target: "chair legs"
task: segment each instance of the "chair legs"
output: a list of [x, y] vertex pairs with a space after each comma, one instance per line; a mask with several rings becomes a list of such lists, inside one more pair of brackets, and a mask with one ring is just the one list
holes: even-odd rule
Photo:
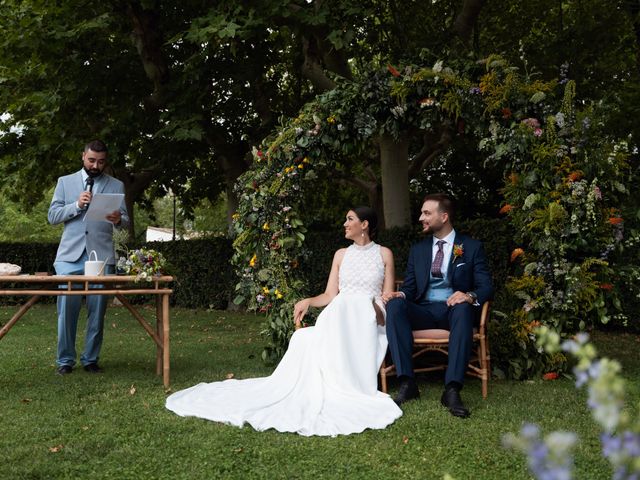
[[[488, 395], [488, 384], [490, 376], [490, 358], [487, 340], [485, 336], [477, 337], [474, 338], [475, 345], [474, 354], [467, 368], [467, 374], [479, 378], [481, 382], [482, 397], [486, 399]], [[379, 371], [381, 391], [387, 394], [388, 388], [387, 376], [396, 375], [395, 366], [393, 363], [387, 363], [386, 359], [383, 361]], [[415, 351], [414, 358], [418, 357], [427, 352], [436, 350], [446, 355], [447, 343], [442, 343], [426, 346], [423, 342], [419, 343], [415, 342], [414, 347]], [[418, 373], [437, 370], [446, 370], [446, 357], [443, 363], [426, 367], [416, 368], [414, 371]]]

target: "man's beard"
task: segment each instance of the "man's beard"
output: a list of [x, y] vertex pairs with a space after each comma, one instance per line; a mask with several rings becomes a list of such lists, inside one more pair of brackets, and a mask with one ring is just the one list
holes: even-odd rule
[[100, 176], [102, 173], [103, 172], [97, 169], [88, 169], [85, 167], [83, 167], [88, 176], [92, 178], [96, 178]]

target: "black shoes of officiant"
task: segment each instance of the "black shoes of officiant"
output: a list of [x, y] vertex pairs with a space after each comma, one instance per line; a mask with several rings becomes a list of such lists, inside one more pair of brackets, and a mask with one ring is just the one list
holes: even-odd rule
[[84, 370], [90, 373], [102, 373], [105, 371], [100, 367], [99, 367], [97, 363], [91, 363], [84, 366]]
[[394, 402], [399, 406], [408, 401], [419, 398], [420, 394], [416, 383], [414, 379], [409, 377], [405, 377], [401, 379], [401, 382], [397, 396], [394, 398]]
[[458, 386], [451, 385], [447, 385], [441, 397], [441, 404], [448, 409], [451, 414], [457, 417], [464, 418], [469, 417], [470, 413], [468, 409], [463, 405], [460, 395]]
[[71, 374], [73, 370], [71, 366], [67, 365], [61, 365], [63, 366], [59, 366], [56, 370], [56, 374], [62, 376], [69, 374]]

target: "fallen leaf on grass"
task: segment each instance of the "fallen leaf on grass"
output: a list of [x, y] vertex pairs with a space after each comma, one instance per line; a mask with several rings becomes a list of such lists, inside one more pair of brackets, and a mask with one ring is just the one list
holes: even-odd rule
[[408, 444], [409, 438], [407, 436], [403, 436], [402, 442], [404, 443], [402, 444]]
[[230, 373], [226, 374], [226, 379], [230, 379], [234, 378], [235, 374], [234, 376], [234, 373]]
[[63, 449], [63, 445], [61, 444], [56, 446], [50, 447], [49, 446], [48, 450], [53, 453], [57, 453], [61, 451]]
[[32, 399], [28, 398], [24, 398], [20, 401], [23, 403], [28, 403], [32, 402]]
[[129, 392], [130, 395], [134, 395], [136, 393], [136, 389], [134, 385], [131, 385]]

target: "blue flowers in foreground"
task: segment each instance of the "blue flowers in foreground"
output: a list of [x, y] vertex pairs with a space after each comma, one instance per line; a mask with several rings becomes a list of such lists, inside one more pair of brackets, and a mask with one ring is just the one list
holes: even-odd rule
[[[588, 390], [588, 405], [592, 412], [593, 417], [603, 430], [601, 438], [603, 456], [608, 459], [613, 468], [613, 480], [640, 480], [640, 418], [634, 418], [624, 409], [625, 389], [625, 382], [620, 376], [621, 367], [619, 363], [607, 358], [598, 359], [596, 351], [587, 334], [579, 333], [573, 339], [560, 343], [560, 335], [547, 327], [541, 327], [537, 330], [538, 338], [538, 345], [550, 353], [555, 353], [560, 350], [570, 353], [576, 358], [577, 364], [573, 371], [576, 376], [576, 387], [580, 388], [586, 385]], [[503, 439], [505, 446], [519, 450], [527, 454], [529, 470], [539, 480], [568, 480], [573, 478], [573, 468], [574, 464], [572, 450], [577, 441], [577, 436], [571, 432], [554, 432], [541, 439], [539, 426], [531, 424], [525, 424], [518, 435], [507, 434]]]
[[532, 474], [539, 480], [570, 480], [573, 476], [573, 461], [572, 450], [577, 441], [577, 435], [572, 432], [553, 432], [541, 440], [539, 427], [534, 424], [525, 424], [522, 428], [519, 436], [509, 434], [504, 437], [503, 442], [505, 446], [527, 452], [528, 456], [528, 465]]

